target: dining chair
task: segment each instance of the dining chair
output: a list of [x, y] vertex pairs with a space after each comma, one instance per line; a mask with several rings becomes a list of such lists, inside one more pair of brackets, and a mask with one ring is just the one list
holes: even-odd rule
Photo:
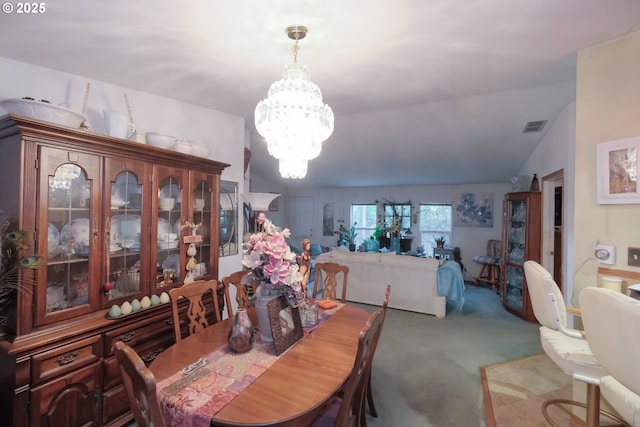
[[346, 299], [347, 281], [349, 269], [350, 267], [331, 262], [323, 262], [315, 264], [315, 277], [313, 289], [313, 295], [315, 298], [318, 294], [318, 287], [320, 283], [321, 277], [325, 276], [322, 282], [322, 299], [337, 300], [337, 288], [339, 283], [339, 279], [341, 276], [341, 296], [340, 301], [344, 303]]
[[[551, 359], [558, 366], [568, 375], [579, 381], [585, 382], [587, 386], [587, 403], [567, 399], [551, 398], [542, 403], [542, 412], [546, 420], [553, 426], [559, 426], [548, 414], [548, 408], [552, 405], [566, 412], [570, 412], [564, 406], [577, 406], [586, 409], [586, 427], [598, 426], [600, 414], [611, 418], [611, 414], [600, 409], [600, 391], [598, 385], [598, 380], [607, 373], [592, 353], [583, 332], [567, 327], [567, 312], [562, 293], [551, 275], [546, 269], [537, 262], [529, 260], [524, 263], [524, 268], [529, 295], [535, 316], [541, 325], [540, 330], [541, 343], [544, 351]], [[580, 310], [572, 309], [570, 313], [580, 315]]]
[[249, 274], [250, 270], [246, 269], [244, 270], [240, 270], [222, 278], [222, 282], [224, 290], [227, 312], [229, 318], [234, 317], [233, 308], [231, 303], [230, 290], [231, 285], [235, 286], [236, 290], [236, 296], [235, 298], [239, 308], [243, 308], [247, 309], [252, 306], [250, 297], [255, 294], [255, 289], [253, 283], [250, 285], [251, 293], [249, 291], [245, 283], [243, 283], [243, 279]]
[[[366, 402], [368, 405], [370, 413], [374, 417], [378, 416], [373, 399], [371, 379], [371, 375], [373, 363], [373, 359], [379, 340], [379, 335], [373, 344], [371, 353], [370, 355], [371, 359], [368, 365], [366, 397]], [[383, 311], [382, 320], [383, 327], [386, 317], [390, 294], [391, 285], [388, 285], [386, 290], [382, 308]], [[366, 427], [366, 417], [364, 416], [365, 406], [365, 402], [363, 398], [362, 405], [362, 410], [361, 427]]]
[[371, 315], [359, 335], [357, 352], [352, 371], [342, 389], [341, 397], [336, 397], [328, 408], [315, 419], [310, 427], [352, 427], [366, 425], [365, 415], [363, 410], [368, 380], [369, 366], [372, 361], [376, 343], [381, 333], [384, 319], [384, 309], [380, 308]]
[[146, 366], [134, 349], [121, 341], [116, 341], [114, 345], [115, 355], [118, 362], [123, 383], [137, 426], [142, 427], [164, 427], [165, 423], [156, 393], [156, 382], [153, 374]]
[[606, 288], [588, 287], [580, 291], [579, 298], [583, 322], [589, 345], [594, 355], [609, 374], [600, 379], [601, 394], [611, 406], [627, 423], [621, 425], [640, 426], [640, 371], [637, 366], [640, 355], [640, 339], [638, 338], [637, 327], [640, 323], [640, 301], [618, 292]]
[[209, 312], [205, 299], [208, 293], [211, 293], [214, 306], [215, 316], [215, 321], [219, 322], [221, 318], [217, 293], [218, 283], [217, 279], [207, 281], [196, 281], [170, 290], [169, 293], [172, 305], [172, 312], [176, 342], [181, 342], [182, 336], [180, 318], [180, 301], [185, 298], [188, 302], [186, 311], [187, 321], [187, 336], [195, 333], [209, 326], [209, 322], [207, 315]]

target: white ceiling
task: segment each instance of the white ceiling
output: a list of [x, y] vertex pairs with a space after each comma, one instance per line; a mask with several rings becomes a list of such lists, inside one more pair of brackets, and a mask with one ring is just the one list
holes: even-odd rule
[[[57, 0], [46, 3], [47, 11], [40, 15], [0, 14], [0, 56], [46, 67], [247, 117], [246, 126], [252, 133], [252, 172], [288, 186], [344, 186], [506, 182], [515, 175], [545, 133], [521, 134], [527, 120], [550, 120], [545, 130], [575, 98], [575, 52], [640, 28], [640, 0], [474, 0], [298, 0], [193, 0], [182, 2], [164, 0], [110, 1]], [[310, 162], [308, 176], [302, 180], [280, 180], [276, 160], [269, 156], [253, 125], [253, 111], [257, 102], [266, 97], [269, 85], [279, 78], [283, 65], [292, 61], [291, 42], [283, 30], [294, 23], [309, 27], [308, 37], [300, 42], [299, 62], [306, 64], [335, 115], [335, 130], [318, 158]]]

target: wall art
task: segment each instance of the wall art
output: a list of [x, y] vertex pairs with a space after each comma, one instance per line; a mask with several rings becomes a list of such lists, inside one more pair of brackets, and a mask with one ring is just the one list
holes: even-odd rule
[[462, 193], [454, 203], [454, 227], [493, 227], [493, 217], [494, 193]]
[[635, 137], [624, 139], [604, 142], [597, 145], [597, 199], [599, 204], [640, 204], [640, 188], [638, 184], [638, 157], [640, 149], [640, 137]]

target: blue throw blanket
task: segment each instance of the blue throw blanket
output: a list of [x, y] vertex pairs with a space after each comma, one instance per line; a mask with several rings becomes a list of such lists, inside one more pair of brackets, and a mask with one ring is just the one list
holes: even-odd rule
[[443, 265], [438, 268], [437, 279], [437, 292], [439, 296], [446, 296], [449, 301], [455, 304], [456, 308], [461, 312], [464, 302], [464, 295], [465, 287], [460, 266], [456, 261], [446, 261]]

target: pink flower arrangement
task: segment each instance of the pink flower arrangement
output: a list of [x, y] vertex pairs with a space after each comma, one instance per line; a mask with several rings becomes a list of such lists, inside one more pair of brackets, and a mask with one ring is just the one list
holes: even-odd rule
[[243, 247], [244, 256], [242, 262], [244, 266], [250, 269], [255, 280], [264, 283], [268, 283], [275, 288], [287, 287], [296, 294], [300, 292], [301, 288], [302, 275], [299, 271], [296, 254], [291, 251], [289, 246], [285, 239], [291, 236], [288, 228], [282, 229], [277, 227], [268, 219], [264, 213], [259, 213], [257, 220], [262, 230], [252, 235]]

